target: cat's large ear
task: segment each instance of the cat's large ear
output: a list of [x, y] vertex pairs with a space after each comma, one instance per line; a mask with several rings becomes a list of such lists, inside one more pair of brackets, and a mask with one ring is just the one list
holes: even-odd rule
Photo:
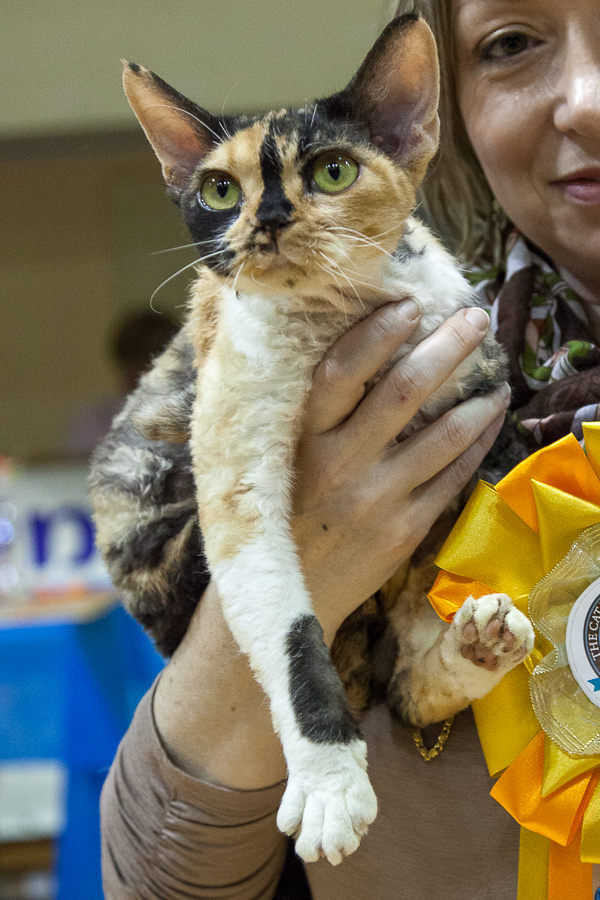
[[190, 101], [149, 70], [123, 60], [123, 84], [127, 98], [154, 149], [161, 164], [169, 195], [176, 201], [186, 189], [195, 170], [201, 159], [220, 142], [224, 135], [220, 121], [209, 113]]
[[388, 24], [372, 48], [355, 76], [344, 90], [325, 101], [331, 115], [349, 116], [365, 124], [369, 130], [370, 140], [411, 173], [416, 181], [420, 180], [429, 161], [436, 151], [439, 139], [439, 119], [437, 111], [439, 96], [439, 67], [435, 39], [426, 22], [417, 15], [410, 14], [398, 17]]

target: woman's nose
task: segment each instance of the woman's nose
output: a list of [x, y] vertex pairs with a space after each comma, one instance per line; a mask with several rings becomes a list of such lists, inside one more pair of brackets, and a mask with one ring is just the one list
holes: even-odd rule
[[555, 125], [562, 132], [574, 131], [583, 136], [600, 138], [600, 29], [596, 28], [591, 32], [572, 33], [567, 40], [559, 83], [560, 87], [555, 113]]

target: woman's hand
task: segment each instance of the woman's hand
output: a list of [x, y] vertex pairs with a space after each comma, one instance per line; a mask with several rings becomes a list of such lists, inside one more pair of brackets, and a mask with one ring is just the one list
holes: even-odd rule
[[343, 619], [384, 583], [419, 544], [450, 500], [462, 489], [487, 453], [500, 429], [509, 400], [508, 387], [463, 402], [422, 431], [397, 445], [395, 439], [421, 406], [479, 344], [487, 332], [490, 320], [481, 309], [461, 310], [399, 362], [365, 395], [365, 384], [407, 339], [419, 321], [417, 305], [411, 300], [382, 307], [339, 338], [315, 371], [296, 460], [293, 531], [313, 605], [330, 643]]

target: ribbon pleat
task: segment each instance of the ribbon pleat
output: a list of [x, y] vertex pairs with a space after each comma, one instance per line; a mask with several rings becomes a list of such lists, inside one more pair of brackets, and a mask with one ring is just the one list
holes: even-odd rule
[[600, 505], [600, 483], [585, 454], [574, 435], [570, 434], [551, 445], [540, 450], [522, 462], [497, 484], [496, 489], [498, 493], [505, 501], [534, 531], [538, 530], [537, 510], [531, 484], [533, 480], [538, 481], [578, 498]]
[[597, 787], [590, 798], [586, 809], [584, 813], [581, 839], [580, 856], [582, 862], [600, 864], [600, 788]]
[[478, 598], [495, 592], [490, 586], [468, 578], [463, 578], [457, 575], [450, 576], [441, 569], [428, 595], [429, 599], [438, 615], [447, 622], [451, 622], [456, 612], [469, 596]]
[[522, 751], [540, 731], [539, 723], [533, 711], [529, 691], [528, 674], [524, 666], [519, 666], [509, 672], [490, 693], [480, 700], [473, 701], [472, 706], [480, 741], [491, 777], [495, 777], [512, 764]]
[[521, 827], [520, 834], [518, 885], [518, 893], [517, 900], [548, 900], [549, 855], [550, 851], [550, 839]]
[[566, 848], [554, 842], [550, 842], [550, 848], [548, 868], [548, 900], [585, 900], [593, 897], [593, 865], [581, 864], [579, 857], [579, 842], [576, 837]]
[[582, 427], [583, 431], [586, 453], [588, 461], [597, 478], [600, 480], [600, 429], [598, 426], [600, 423], [595, 422], [593, 423], [583, 423]]
[[522, 826], [544, 835], [564, 847], [570, 842], [581, 823], [585, 809], [583, 802], [589, 787], [597, 781], [597, 773], [583, 773], [544, 799], [541, 794], [544, 766], [544, 734], [541, 730], [494, 785], [491, 794]]
[[573, 758], [564, 752], [546, 736], [544, 744], [544, 763], [541, 792], [542, 797], [546, 797], [555, 791], [569, 783], [572, 779], [591, 771], [600, 765], [600, 758], [596, 757]]
[[533, 480], [532, 489], [538, 514], [541, 556], [544, 571], [548, 572], [564, 557], [576, 539], [582, 531], [600, 521], [600, 506], [572, 496], [556, 488]]
[[543, 575], [540, 550], [539, 537], [504, 501], [492, 486], [480, 481], [461, 515], [460, 529], [452, 531], [437, 557], [436, 564], [447, 572], [488, 585], [496, 592], [504, 592], [513, 598], [527, 595]]

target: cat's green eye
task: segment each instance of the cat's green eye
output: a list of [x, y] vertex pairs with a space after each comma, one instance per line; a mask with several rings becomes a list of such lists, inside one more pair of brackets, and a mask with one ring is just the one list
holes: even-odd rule
[[238, 203], [241, 196], [241, 188], [237, 181], [230, 175], [226, 173], [217, 172], [207, 176], [202, 183], [199, 193], [199, 198], [204, 205], [214, 210], [224, 210], [234, 208]]
[[313, 170], [313, 182], [318, 189], [325, 193], [335, 193], [343, 191], [356, 181], [359, 171], [358, 165], [352, 158], [337, 152], [321, 157], [316, 163]]

